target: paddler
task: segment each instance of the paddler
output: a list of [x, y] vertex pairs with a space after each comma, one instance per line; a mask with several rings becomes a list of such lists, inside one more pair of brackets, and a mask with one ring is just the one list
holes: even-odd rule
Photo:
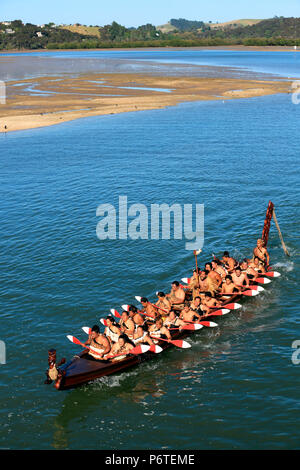
[[212, 260], [211, 265], [212, 263], [212, 270], [220, 275], [221, 279], [223, 280], [227, 274], [225, 270], [222, 266], [220, 261], [215, 259], [216, 260]]
[[217, 292], [218, 291], [220, 286], [221, 286], [222, 280], [221, 276], [215, 271], [214, 271], [212, 267], [212, 263], [209, 262], [205, 264], [205, 270], [208, 272], [207, 277], [208, 291], [214, 296]]
[[259, 239], [258, 238], [256, 247], [253, 250], [253, 255], [254, 257], [258, 257], [261, 262], [263, 262], [264, 265], [269, 265], [269, 255], [267, 250], [265, 247], [262, 239]]
[[201, 320], [201, 316], [196, 312], [197, 311], [191, 310], [189, 306], [185, 306], [181, 312], [180, 317], [183, 322], [188, 323], [189, 323]]
[[240, 266], [241, 266], [242, 273], [246, 273], [249, 279], [256, 279], [258, 276], [258, 272], [253, 269], [249, 264], [247, 259], [246, 258], [241, 262]]
[[151, 337], [158, 340], [161, 336], [163, 339], [172, 340], [171, 335], [168, 329], [163, 325], [163, 321], [161, 318], [157, 318], [154, 324], [149, 327], [149, 333]]
[[203, 295], [203, 301], [200, 296], [196, 297], [195, 298], [193, 302], [191, 302], [190, 306], [190, 310], [194, 311], [195, 312], [201, 316], [202, 315], [208, 313], [209, 309], [210, 308], [206, 306], [204, 302], [205, 296], [205, 292]]
[[132, 337], [135, 329], [135, 325], [133, 321], [129, 316], [129, 315], [127, 311], [123, 311], [121, 317], [121, 319], [119, 325], [122, 332], [123, 333], [125, 333], [128, 337]]
[[185, 294], [184, 290], [181, 288], [178, 281], [173, 281], [172, 284], [171, 291], [167, 296], [168, 299], [171, 304], [172, 308], [176, 307], [176, 310], [181, 310], [184, 308]]
[[98, 359], [103, 359], [103, 356], [109, 353], [111, 349], [111, 345], [108, 338], [104, 335], [100, 333], [100, 330], [98, 325], [94, 325], [91, 330], [91, 332], [89, 336], [89, 338], [84, 344], [89, 346], [89, 350], [88, 354], [92, 356], [93, 358]]
[[220, 307], [221, 305], [221, 303], [219, 301], [212, 297], [211, 293], [210, 292], [206, 292], [204, 298], [203, 302], [202, 300], [202, 305], [208, 308], [209, 309], [211, 309], [215, 307]]
[[145, 317], [139, 313], [137, 307], [133, 306], [135, 305], [130, 305], [129, 308], [128, 312], [130, 317], [133, 321], [135, 325], [143, 325], [145, 321]]
[[111, 346], [112, 344], [117, 342], [120, 335], [121, 335], [121, 331], [117, 324], [113, 318], [112, 316], [107, 316], [106, 319], [106, 323], [107, 325], [104, 332], [105, 336], [109, 339]]
[[132, 340], [136, 346], [137, 345], [142, 343], [149, 344], [150, 346], [154, 345], [154, 344], [148, 333], [148, 329], [145, 324], [145, 326], [139, 326], [137, 327], [135, 332], [134, 332]]
[[254, 269], [257, 273], [264, 273], [265, 271], [265, 269], [262, 262], [260, 261], [259, 257], [255, 256], [253, 260], [249, 262], [249, 266]]
[[174, 311], [175, 310], [171, 310], [169, 313], [169, 314], [165, 319], [163, 323], [165, 327], [170, 328], [179, 328], [185, 325], [186, 323], [178, 317]]
[[246, 273], [242, 271], [240, 266], [237, 266], [233, 272], [231, 273], [233, 283], [238, 287], [239, 291], [240, 291], [246, 288], [249, 288], [249, 279]]
[[228, 251], [224, 251], [222, 259], [223, 264], [227, 272], [230, 273], [234, 270], [237, 263], [235, 259], [231, 257], [230, 256]]
[[166, 297], [165, 293], [160, 291], [161, 292], [157, 292], [158, 301], [157, 301], [155, 305], [158, 307], [159, 314], [162, 316], [165, 316], [170, 312], [171, 308], [171, 304], [167, 298]]
[[146, 297], [142, 297], [141, 299], [141, 303], [143, 307], [141, 311], [144, 312], [149, 319], [154, 320], [158, 315], [157, 309], [152, 305]]
[[231, 297], [231, 293], [232, 294], [236, 292], [237, 293], [239, 289], [237, 288], [232, 279], [232, 276], [230, 275], [226, 275], [225, 279], [222, 285], [221, 292], [221, 299], [227, 299]]
[[134, 345], [134, 343], [128, 338], [126, 334], [121, 334], [118, 339], [118, 340], [112, 347], [110, 353], [106, 355], [105, 359], [110, 359], [110, 357], [119, 354], [124, 353], [124, 355], [121, 355], [115, 358], [113, 358], [113, 361], [116, 361], [121, 360], [125, 358], [127, 354], [129, 354], [131, 349], [133, 349]]

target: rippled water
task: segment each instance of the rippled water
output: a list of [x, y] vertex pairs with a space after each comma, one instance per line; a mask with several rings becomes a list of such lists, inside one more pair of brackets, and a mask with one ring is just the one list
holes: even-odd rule
[[[252, 99], [185, 104], [167, 109], [83, 119], [47, 128], [1, 135], [1, 284], [1, 339], [7, 343], [7, 364], [0, 366], [1, 425], [0, 447], [18, 448], [155, 449], [299, 448], [299, 367], [292, 363], [292, 341], [300, 339], [298, 302], [299, 204], [299, 109], [286, 94]], [[189, 274], [194, 266], [193, 254], [185, 250], [185, 240], [129, 241], [99, 241], [96, 236], [96, 207], [102, 203], [117, 204], [119, 195], [127, 195], [129, 204], [142, 203], [149, 207], [151, 203], [205, 203], [205, 242], [200, 264], [227, 249], [238, 258], [250, 254], [257, 238], [261, 234], [267, 203], [272, 199], [291, 258], [284, 257], [275, 227], [271, 229], [269, 244], [272, 265], [282, 274], [259, 296], [245, 302], [243, 309], [220, 320], [218, 329], [204, 329], [189, 340], [193, 346], [188, 350], [170, 349], [151, 362], [128, 371], [67, 392], [59, 392], [44, 383], [48, 348], [55, 347], [59, 357], [70, 357], [79, 350], [66, 340], [66, 333], [85, 339], [80, 327], [94, 324], [113, 307], [133, 302], [135, 295], [145, 295], [153, 299], [156, 289], [168, 290], [171, 282]]]
[[89, 73], [87, 72], [110, 73], [148, 73], [159, 75], [222, 77], [232, 77], [244, 79], [250, 78], [255, 79], [265, 79], [267, 73], [269, 78], [300, 78], [300, 54], [296, 51], [239, 51], [204, 49], [153, 49], [124, 50], [94, 50], [52, 51], [9, 54], [5, 53], [0, 54], [0, 80], [10, 80], [42, 76], [46, 75]]

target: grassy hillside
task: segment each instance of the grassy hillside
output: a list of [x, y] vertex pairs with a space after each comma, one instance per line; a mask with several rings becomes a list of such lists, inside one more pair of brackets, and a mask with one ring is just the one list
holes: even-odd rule
[[174, 26], [170, 24], [170, 22], [167, 23], [156, 27], [156, 29], [164, 33], [168, 33], [172, 32], [177, 31], [177, 28]]
[[258, 23], [263, 20], [259, 19], [239, 19], [237, 20], [233, 20], [225, 22], [217, 23], [205, 23], [213, 29], [232, 28], [234, 28], [242, 26], [251, 26]]
[[67, 30], [73, 33], [77, 33], [81, 35], [92, 36], [100, 38], [100, 31], [98, 26], [94, 26], [76, 25], [64, 25], [59, 28]]

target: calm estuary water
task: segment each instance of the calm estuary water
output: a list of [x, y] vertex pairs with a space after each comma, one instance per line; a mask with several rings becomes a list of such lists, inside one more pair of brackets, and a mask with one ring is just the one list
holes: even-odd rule
[[[1, 316], [0, 339], [6, 342], [7, 363], [0, 366], [0, 447], [10, 448], [61, 449], [184, 449], [299, 448], [300, 401], [300, 366], [292, 363], [292, 341], [300, 340], [299, 297], [299, 106], [293, 105], [289, 94], [249, 99], [190, 103], [166, 109], [84, 119], [56, 126], [1, 135], [1, 247], [0, 274]], [[220, 319], [218, 329], [204, 329], [189, 340], [193, 346], [188, 350], [170, 349], [150, 362], [128, 371], [67, 392], [59, 392], [44, 383], [48, 348], [57, 348], [58, 358], [70, 357], [80, 350], [66, 339], [67, 333], [85, 339], [80, 327], [93, 325], [113, 307], [118, 309], [122, 303], [133, 303], [135, 295], [147, 295], [152, 301], [157, 288], [168, 291], [172, 281], [188, 275], [194, 266], [193, 254], [185, 250], [185, 240], [101, 241], [96, 238], [96, 208], [103, 203], [118, 204], [118, 195], [127, 195], [129, 204], [142, 203], [149, 207], [151, 203], [205, 203], [205, 242], [199, 264], [227, 249], [238, 258], [249, 254], [262, 230], [268, 199], [273, 201], [291, 259], [283, 254], [275, 227], [271, 228], [269, 243], [271, 263], [281, 274], [261, 295], [245, 302], [242, 310]]]

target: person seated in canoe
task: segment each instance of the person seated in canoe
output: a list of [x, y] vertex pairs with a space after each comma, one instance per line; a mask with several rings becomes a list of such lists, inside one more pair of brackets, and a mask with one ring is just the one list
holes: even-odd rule
[[128, 312], [131, 319], [134, 323], [136, 328], [137, 325], [143, 325], [145, 321], [145, 317], [139, 313], [137, 307], [133, 306], [135, 305], [130, 305], [129, 308]]
[[255, 256], [254, 259], [249, 262], [249, 266], [254, 269], [257, 273], [264, 273], [265, 271], [264, 265], [263, 264], [260, 260], [259, 257]]
[[84, 344], [89, 346], [89, 350], [88, 354], [92, 356], [93, 358], [98, 359], [103, 359], [103, 356], [107, 354], [111, 351], [111, 345], [108, 338], [104, 335], [100, 333], [100, 330], [98, 325], [94, 325], [91, 330], [91, 332], [89, 336], [89, 338]]
[[212, 268], [214, 272], [218, 273], [222, 280], [225, 278], [226, 274], [227, 274], [225, 270], [222, 266], [222, 264], [220, 260], [215, 259], [211, 261], [212, 267]]
[[[120, 354], [122, 355], [119, 356], [111, 359], [114, 361], [118, 361], [123, 359], [127, 356], [126, 355], [130, 353], [130, 350], [134, 348], [134, 343], [130, 340], [126, 334], [121, 334], [118, 339], [118, 340], [112, 347], [110, 352], [105, 357], [105, 359], [110, 359], [112, 356]], [[124, 353], [124, 356], [123, 354], [120, 353]]]
[[189, 323], [198, 321], [202, 318], [201, 317], [196, 311], [190, 309], [190, 307], [186, 305], [183, 309], [180, 314], [180, 319], [184, 322], [188, 324]]
[[135, 330], [135, 325], [133, 321], [129, 316], [128, 312], [127, 311], [123, 311], [121, 317], [121, 319], [119, 323], [119, 326], [123, 334], [125, 333], [128, 337], [132, 337]]
[[248, 260], [245, 257], [240, 264], [242, 272], [243, 273], [247, 274], [248, 278], [251, 279], [256, 279], [258, 276], [258, 272], [253, 269], [249, 264]]
[[[199, 315], [201, 316], [207, 314], [209, 311], [209, 307], [207, 307], [203, 302], [202, 304], [202, 300], [200, 296], [197, 296], [191, 303], [189, 307], [190, 309], [191, 310], [195, 312]], [[204, 297], [205, 299], [205, 295], [204, 293]]]
[[223, 282], [220, 294], [221, 295], [221, 299], [226, 300], [231, 297], [231, 294], [238, 293], [239, 290], [234, 283], [231, 275], [226, 275], [224, 282]]
[[142, 343], [145, 344], [149, 344], [150, 346], [154, 345], [154, 344], [151, 338], [148, 333], [148, 329], [146, 325], [142, 326], [140, 325], [138, 326], [137, 327], [135, 332], [134, 332], [132, 340], [135, 345], [137, 346], [137, 345]]
[[142, 297], [141, 299], [141, 303], [143, 307], [143, 308], [140, 310], [146, 314], [146, 318], [150, 319], [151, 320], [155, 320], [155, 319], [158, 315], [157, 309], [152, 305], [146, 297]]
[[160, 291], [161, 292], [157, 292], [158, 301], [154, 304], [158, 307], [159, 314], [162, 316], [166, 316], [169, 313], [171, 309], [171, 305], [169, 301], [166, 297], [165, 293]]
[[193, 297], [193, 301], [198, 295], [203, 301], [204, 297], [204, 293], [207, 291], [208, 291], [209, 286], [207, 278], [208, 272], [209, 271], [204, 270], [200, 272], [200, 274], [199, 283], [200, 287], [199, 289], [195, 289]]
[[205, 293], [204, 299], [202, 302], [202, 306], [203, 306], [210, 310], [207, 312], [205, 313], [210, 313], [210, 311], [212, 308], [217, 307], [221, 307], [221, 303], [215, 298], [212, 295], [209, 291]]
[[222, 259], [223, 264], [227, 272], [230, 273], [234, 270], [237, 263], [235, 259], [231, 257], [230, 256], [228, 251], [224, 251], [224, 253]]
[[199, 268], [193, 270], [193, 273], [188, 284], [187, 290], [191, 292], [193, 297], [199, 294], [200, 284], [200, 279], [201, 269]]
[[178, 317], [174, 311], [175, 310], [171, 310], [169, 313], [169, 314], [165, 319], [163, 323], [163, 325], [167, 328], [175, 328], [179, 327], [179, 328], [185, 325], [186, 325], [186, 323]]
[[178, 281], [173, 281], [171, 291], [168, 295], [167, 293], [167, 298], [171, 304], [172, 308], [176, 307], [176, 310], [182, 310], [184, 306], [185, 298], [185, 293], [183, 289], [180, 286]]
[[249, 288], [249, 279], [246, 273], [243, 273], [240, 266], [237, 266], [230, 276], [232, 276], [232, 280], [235, 285], [239, 290], [240, 291]]
[[154, 324], [149, 327], [149, 334], [151, 338], [155, 340], [159, 340], [160, 336], [163, 339], [172, 340], [171, 335], [169, 330], [163, 325], [163, 321], [161, 318], [157, 318]]
[[214, 297], [217, 292], [218, 292], [220, 285], [221, 287], [222, 280], [221, 276], [215, 271], [214, 271], [212, 267], [212, 263], [209, 262], [205, 264], [205, 270], [208, 272], [207, 277], [208, 290]]
[[117, 342], [120, 335], [121, 335], [121, 331], [117, 324], [113, 318], [113, 317], [109, 315], [109, 316], [106, 317], [106, 323], [107, 325], [104, 332], [105, 336], [109, 339], [111, 345], [112, 345]]
[[259, 239], [258, 238], [256, 247], [253, 250], [253, 257], [258, 257], [261, 262], [263, 262], [264, 265], [269, 265], [269, 255], [267, 250], [264, 245], [264, 243], [262, 239]]

